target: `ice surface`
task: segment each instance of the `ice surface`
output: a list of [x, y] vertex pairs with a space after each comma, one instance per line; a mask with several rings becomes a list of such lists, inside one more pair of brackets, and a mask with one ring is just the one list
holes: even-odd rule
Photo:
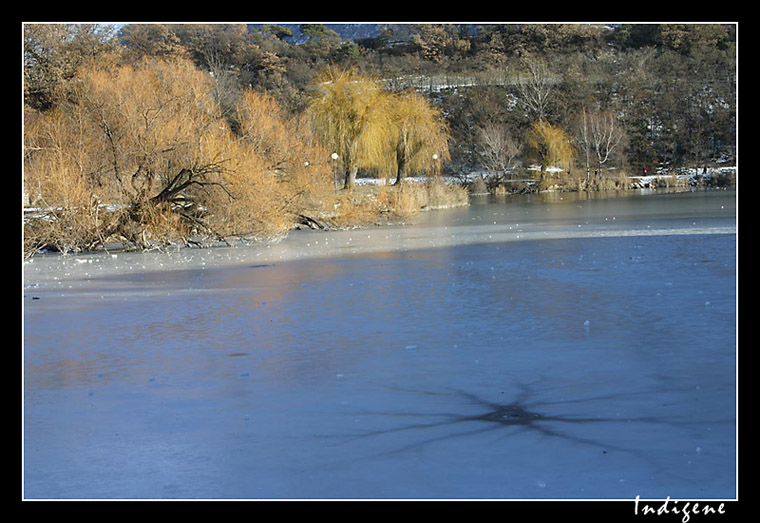
[[428, 212], [416, 226], [292, 234], [280, 244], [172, 253], [126, 253], [36, 258], [24, 266], [24, 494], [26, 498], [368, 498], [627, 499], [666, 498], [733, 499], [736, 495], [736, 231], [735, 192], [701, 191], [693, 193], [582, 200], [571, 196], [476, 202], [468, 209]]

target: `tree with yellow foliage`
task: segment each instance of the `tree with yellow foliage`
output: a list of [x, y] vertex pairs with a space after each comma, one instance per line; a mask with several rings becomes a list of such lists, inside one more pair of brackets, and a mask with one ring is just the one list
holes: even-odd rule
[[337, 155], [337, 160], [342, 170], [343, 185], [345, 189], [351, 189], [354, 185], [358, 168], [377, 168], [386, 165], [389, 138], [392, 127], [389, 97], [379, 81], [351, 69], [328, 67], [318, 78], [314, 86], [315, 94], [310, 101], [308, 112], [312, 120], [317, 137], [324, 147]]
[[567, 171], [571, 170], [577, 152], [570, 135], [560, 127], [543, 120], [538, 120], [532, 125], [527, 138], [527, 145], [534, 155], [541, 168], [541, 177], [543, 181], [547, 167], [557, 167]]
[[425, 172], [435, 168], [437, 163], [450, 159], [449, 146], [450, 136], [448, 126], [440, 112], [422, 95], [413, 91], [408, 91], [394, 96], [391, 106], [392, 112], [393, 132], [391, 136], [395, 162], [396, 184], [400, 184], [409, 171]]

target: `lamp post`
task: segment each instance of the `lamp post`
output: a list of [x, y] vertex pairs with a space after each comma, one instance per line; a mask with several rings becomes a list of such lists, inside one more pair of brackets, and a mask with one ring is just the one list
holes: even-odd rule
[[331, 156], [333, 163], [333, 167], [334, 187], [337, 192], [338, 187], [337, 174], [337, 164], [338, 154], [334, 152]]
[[436, 152], [432, 155], [433, 163], [433, 172], [435, 178], [439, 175], [438, 170], [438, 160], [439, 156]]

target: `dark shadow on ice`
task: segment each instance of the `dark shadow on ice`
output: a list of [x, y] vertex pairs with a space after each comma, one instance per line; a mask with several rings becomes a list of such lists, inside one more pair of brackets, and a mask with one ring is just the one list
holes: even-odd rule
[[[618, 451], [649, 463], [662, 472], [672, 475], [660, 467], [650, 453], [641, 449], [621, 447], [610, 441], [603, 441], [570, 433], [570, 427], [580, 425], [609, 424], [648, 423], [680, 428], [692, 427], [701, 423], [684, 419], [675, 420], [671, 417], [605, 417], [544, 414], [545, 407], [569, 404], [589, 404], [589, 409], [593, 409], [593, 402], [624, 399], [639, 395], [657, 395], [668, 391], [660, 389], [656, 391], [624, 392], [554, 401], [527, 401], [534, 393], [528, 386], [519, 385], [520, 392], [514, 400], [507, 403], [492, 402], [470, 392], [458, 390], [447, 392], [420, 391], [394, 387], [393, 391], [429, 396], [448, 397], [454, 400], [463, 398], [480, 411], [470, 415], [447, 412], [362, 412], [366, 416], [390, 417], [395, 419], [410, 418], [415, 421], [408, 423], [400, 423], [389, 428], [363, 431], [349, 436], [336, 436], [344, 442], [395, 434], [409, 434], [408, 443], [380, 452], [380, 455], [398, 454], [423, 447], [436, 442], [467, 437], [492, 431], [503, 431], [505, 438], [529, 431], [541, 435], [598, 448], [601, 452]], [[432, 435], [436, 428], [448, 427], [462, 427], [449, 431], [444, 434]]]

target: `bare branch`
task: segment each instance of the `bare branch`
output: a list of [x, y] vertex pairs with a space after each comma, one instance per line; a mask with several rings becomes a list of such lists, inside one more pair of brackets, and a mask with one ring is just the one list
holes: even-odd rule
[[547, 65], [543, 60], [529, 58], [526, 62], [526, 73], [518, 76], [516, 86], [520, 96], [519, 100], [537, 119], [542, 120], [546, 118], [548, 111], [549, 104], [553, 94], [553, 88], [551, 75]]

